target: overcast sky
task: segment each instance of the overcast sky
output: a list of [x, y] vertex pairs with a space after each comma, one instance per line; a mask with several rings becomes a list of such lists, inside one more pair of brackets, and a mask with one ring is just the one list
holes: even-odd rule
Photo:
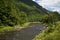
[[47, 9], [52, 11], [56, 11], [60, 12], [60, 0], [32, 0], [36, 2], [43, 7]]

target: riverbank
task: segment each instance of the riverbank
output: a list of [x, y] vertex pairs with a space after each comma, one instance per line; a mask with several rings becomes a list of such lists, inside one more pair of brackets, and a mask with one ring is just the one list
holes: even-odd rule
[[23, 26], [19, 25], [17, 25], [12, 27], [10, 26], [0, 26], [0, 34], [3, 34], [7, 32], [13, 31], [17, 31], [22, 29], [23, 28], [27, 27], [30, 23], [27, 23], [23, 24]]
[[26, 23], [22, 24], [24, 25], [17, 25], [13, 27], [7, 26], [1, 26], [0, 30], [0, 34], [5, 34], [7, 32], [14, 31], [18, 31], [22, 29], [23, 28], [29, 27], [27, 26], [30, 24], [34, 23], [38, 23], [42, 24], [39, 22], [28, 22]]
[[59, 21], [57, 22], [56, 23], [56, 24], [51, 26], [47, 26], [49, 27], [41, 33], [40, 33], [37, 35], [36, 36], [33, 40], [60, 40], [60, 21]]
[[42, 30], [46, 29], [44, 28], [46, 27], [39, 23], [32, 23], [28, 25], [29, 26], [21, 29], [22, 30], [16, 31], [6, 32], [6, 34], [4, 35], [0, 35], [0, 39], [1, 38], [0, 40], [2, 40], [2, 39], [5, 40], [31, 40], [37, 35], [42, 32]]

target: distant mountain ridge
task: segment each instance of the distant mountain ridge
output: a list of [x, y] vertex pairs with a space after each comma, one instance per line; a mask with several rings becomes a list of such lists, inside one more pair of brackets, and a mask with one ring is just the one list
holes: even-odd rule
[[31, 7], [32, 7], [32, 6], [37, 8], [35, 9], [39, 11], [40, 9], [40, 13], [42, 11], [46, 13], [47, 13], [48, 10], [47, 10], [41, 6], [39, 5], [35, 2], [31, 0], [17, 0]]

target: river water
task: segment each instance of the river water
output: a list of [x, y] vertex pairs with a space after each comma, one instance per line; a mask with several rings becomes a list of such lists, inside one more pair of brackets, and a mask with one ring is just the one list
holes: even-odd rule
[[24, 28], [19, 31], [12, 32], [8, 32], [4, 35], [2, 35], [0, 36], [0, 40], [31, 40], [37, 35], [42, 32], [42, 30], [46, 29], [45, 28], [42, 24], [38, 23], [32, 23], [26, 28]]

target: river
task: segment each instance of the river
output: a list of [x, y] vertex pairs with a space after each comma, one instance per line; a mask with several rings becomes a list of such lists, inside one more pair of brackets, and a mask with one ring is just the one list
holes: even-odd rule
[[6, 33], [5, 35], [0, 37], [0, 40], [31, 40], [37, 35], [42, 32], [45, 28], [46, 27], [39, 23], [31, 23], [27, 28], [23, 28], [19, 31], [11, 32]]

